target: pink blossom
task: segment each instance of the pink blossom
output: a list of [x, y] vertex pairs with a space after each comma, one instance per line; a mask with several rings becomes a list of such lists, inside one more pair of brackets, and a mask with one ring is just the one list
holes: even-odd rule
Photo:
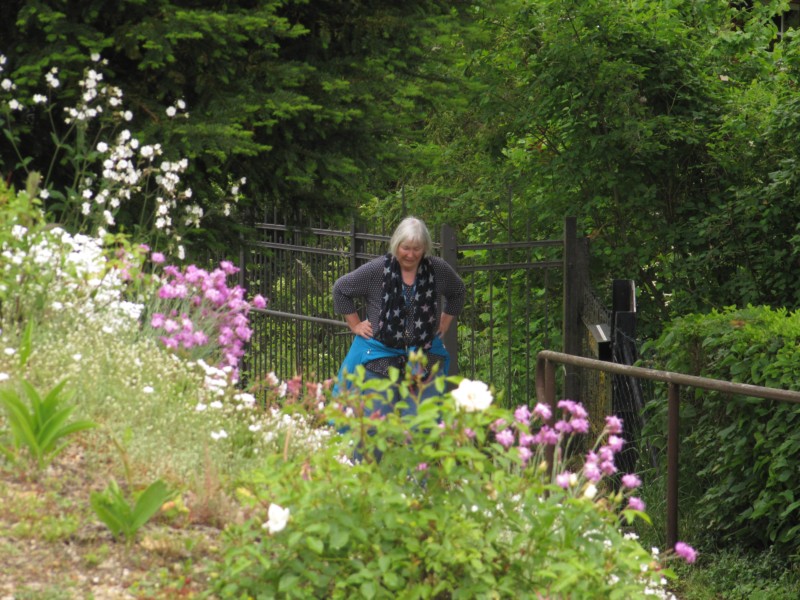
[[151, 327], [157, 329], [162, 327], [164, 323], [165, 319], [165, 315], [161, 313], [154, 313], [151, 317]]
[[475, 431], [470, 428], [464, 428], [464, 433], [468, 439], [474, 439], [476, 435]]
[[267, 305], [267, 302], [265, 298], [259, 294], [254, 297], [252, 301], [253, 306], [258, 309], [265, 309]]
[[697, 553], [692, 547], [685, 543], [680, 541], [676, 543], [674, 548], [675, 554], [679, 556], [684, 559], [687, 563], [691, 564], [695, 562], [697, 557]]
[[634, 474], [626, 474], [621, 478], [622, 483], [625, 488], [632, 489], [639, 487], [642, 483], [638, 476]]
[[572, 427], [567, 421], [563, 420], [559, 420], [559, 421], [555, 423], [554, 427], [555, 431], [560, 432], [558, 433], [568, 434], [572, 432]]
[[572, 416], [577, 418], [584, 419], [588, 418], [588, 414], [580, 403], [570, 400], [560, 400], [557, 404], [558, 407], [561, 408]]
[[215, 288], [211, 288], [206, 290], [203, 295], [204, 298], [216, 304], [220, 304], [224, 302], [224, 298], [221, 292]]
[[176, 339], [168, 337], [163, 337], [163, 335], [160, 339], [168, 349], [177, 349], [178, 347], [178, 342]]
[[516, 421], [527, 426], [530, 422], [530, 419], [532, 415], [527, 406], [524, 405], [519, 407], [515, 411], [514, 415]]
[[518, 450], [520, 458], [523, 464], [527, 464], [530, 459], [533, 455], [533, 452], [528, 448], [524, 446], [518, 446]]
[[589, 421], [585, 418], [578, 417], [574, 417], [570, 420], [569, 424], [573, 431], [573, 432], [587, 434], [589, 430]]
[[569, 471], [564, 471], [556, 476], [556, 484], [564, 489], [568, 489], [570, 485], [570, 479], [573, 474]]
[[234, 274], [238, 272], [239, 268], [234, 265], [229, 261], [220, 261], [220, 268], [228, 275]]
[[505, 427], [506, 423], [505, 419], [500, 418], [496, 420], [495, 420], [489, 427], [491, 431], [495, 431], [495, 432], [503, 427]]
[[153, 252], [150, 257], [152, 262], [156, 264], [161, 264], [165, 262], [165, 257], [163, 253], [157, 252]]
[[545, 425], [540, 430], [536, 436], [536, 443], [544, 445], [555, 445], [559, 443], [559, 437], [558, 432]]
[[168, 333], [174, 333], [180, 329], [179, 325], [172, 319], [166, 319], [163, 324], [163, 329]]
[[301, 392], [302, 382], [300, 376], [295, 376], [287, 382], [287, 390], [290, 395], [294, 396], [298, 396]]
[[623, 447], [624, 443], [624, 439], [616, 435], [611, 434], [613, 435], [609, 435], [608, 441], [608, 445], [615, 453], [621, 451]]
[[544, 421], [549, 421], [552, 416], [552, 412], [549, 406], [545, 404], [541, 403], [537, 403], [533, 411], [533, 415], [537, 416]]
[[496, 434], [496, 438], [497, 442], [501, 444], [506, 449], [510, 447], [514, 443], [515, 439], [513, 432], [509, 429], [504, 429], [504, 430]]
[[612, 475], [618, 471], [613, 461], [602, 461], [599, 465], [601, 472], [606, 475]]
[[528, 447], [536, 443], [536, 436], [526, 433], [521, 433], [519, 440], [519, 445], [524, 447]]
[[634, 510], [641, 511], [645, 511], [645, 504], [640, 498], [631, 496], [628, 500], [628, 508]]
[[428, 464], [424, 462], [420, 463], [416, 467], [418, 471], [427, 471], [428, 469]]
[[598, 463], [586, 462], [583, 469], [584, 475], [589, 481], [596, 483], [602, 478], [602, 473], [597, 464]]
[[606, 424], [605, 430], [611, 434], [621, 434], [623, 431], [623, 420], [617, 417], [612, 415], [605, 418]]

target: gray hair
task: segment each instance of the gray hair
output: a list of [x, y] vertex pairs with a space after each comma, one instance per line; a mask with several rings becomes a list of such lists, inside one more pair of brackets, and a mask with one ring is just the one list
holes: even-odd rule
[[389, 250], [392, 255], [396, 255], [397, 250], [400, 245], [405, 242], [419, 243], [423, 246], [424, 256], [430, 255], [433, 249], [433, 242], [428, 229], [424, 222], [417, 218], [413, 217], [407, 217], [401, 221], [395, 230], [389, 242]]

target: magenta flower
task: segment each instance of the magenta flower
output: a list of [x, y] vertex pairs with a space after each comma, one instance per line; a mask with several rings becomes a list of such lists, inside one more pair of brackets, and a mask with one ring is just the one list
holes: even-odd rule
[[518, 446], [518, 450], [520, 458], [523, 464], [527, 464], [530, 459], [533, 455], [533, 452], [528, 448], [524, 446]]
[[163, 253], [157, 252], [153, 252], [151, 255], [151, 261], [156, 264], [161, 264], [165, 262], [165, 257]]
[[476, 435], [475, 431], [470, 428], [465, 428], [464, 431], [465, 434], [468, 439], [474, 439]]
[[168, 349], [173, 349], [173, 350], [178, 348], [178, 342], [176, 339], [167, 337], [161, 337], [160, 339]]
[[607, 433], [620, 435], [623, 431], [623, 420], [615, 416], [606, 416], [606, 425], [605, 429]]
[[613, 461], [602, 461], [599, 465], [601, 472], [606, 475], [612, 475], [618, 471]]
[[495, 432], [503, 427], [505, 427], [506, 423], [505, 419], [499, 418], [489, 425], [490, 430]]
[[536, 436], [536, 443], [544, 445], [555, 445], [559, 443], [559, 436], [558, 432], [545, 425], [540, 430]]
[[589, 430], [589, 423], [588, 419], [579, 417], [574, 417], [570, 420], [569, 424], [573, 432], [587, 434]]
[[622, 483], [625, 488], [632, 489], [639, 487], [642, 483], [638, 476], [634, 474], [626, 474], [621, 478]]
[[234, 265], [229, 261], [220, 261], [220, 267], [225, 274], [229, 275], [237, 273], [240, 269]]
[[525, 425], [529, 425], [532, 414], [527, 406], [523, 405], [516, 409], [514, 415], [517, 422]]
[[417, 464], [417, 470], [420, 471], [427, 471], [428, 469], [428, 464], [424, 462]]
[[260, 309], [265, 309], [267, 305], [267, 300], [259, 294], [253, 298], [252, 303], [253, 307]]
[[536, 443], [536, 436], [526, 433], [521, 433], [519, 440], [519, 445], [524, 447], [528, 447]]
[[504, 430], [496, 434], [496, 438], [497, 442], [501, 444], [504, 448], [508, 449], [515, 441], [514, 433], [509, 429], [504, 429]]
[[544, 421], [549, 421], [552, 416], [552, 412], [549, 406], [545, 404], [541, 403], [537, 403], [533, 411], [533, 415], [537, 416]]
[[160, 328], [164, 325], [165, 319], [165, 315], [161, 313], [154, 313], [151, 317], [151, 326], [156, 329]]
[[569, 422], [562, 420], [557, 421], [554, 426], [555, 431], [560, 432], [558, 433], [568, 434], [572, 432], [572, 428]]
[[570, 486], [570, 479], [573, 474], [568, 471], [564, 471], [556, 476], [556, 481], [557, 485], [564, 489], [568, 489]]
[[628, 508], [634, 510], [640, 511], [644, 511], [646, 507], [644, 502], [640, 498], [636, 497], [630, 497], [628, 501]]
[[584, 464], [583, 471], [585, 477], [591, 482], [596, 483], [602, 478], [602, 473], [597, 463], [593, 462], [588, 462]]
[[572, 416], [580, 419], [584, 419], [588, 418], [588, 414], [580, 403], [570, 400], [560, 400], [556, 405]]
[[612, 449], [613, 452], [619, 452], [622, 450], [624, 443], [624, 439], [616, 435], [612, 434], [613, 435], [609, 435], [608, 442], [608, 447]]
[[683, 542], [676, 542], [674, 550], [676, 555], [677, 555], [684, 559], [687, 563], [691, 564], [695, 562], [697, 557], [697, 553], [692, 547], [687, 544]]

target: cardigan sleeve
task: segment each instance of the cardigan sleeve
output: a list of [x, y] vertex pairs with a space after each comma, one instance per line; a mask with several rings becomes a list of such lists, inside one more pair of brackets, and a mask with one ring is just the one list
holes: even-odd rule
[[[364, 299], [368, 307], [380, 299], [383, 269], [383, 259], [379, 258], [368, 262], [336, 280], [333, 286], [333, 305], [335, 314], [352, 314], [358, 310], [354, 299], [359, 298]], [[378, 304], [378, 312], [380, 307]]]

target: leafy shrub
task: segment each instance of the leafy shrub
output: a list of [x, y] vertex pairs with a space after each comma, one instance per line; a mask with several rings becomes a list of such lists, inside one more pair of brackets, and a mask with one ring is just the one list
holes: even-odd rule
[[[382, 418], [366, 417], [363, 411], [372, 389], [357, 383], [362, 392], [349, 407], [332, 404], [327, 414], [341, 435], [324, 447], [290, 459], [279, 453], [265, 458], [263, 466], [243, 478], [238, 497], [250, 507], [251, 518], [228, 530], [223, 562], [218, 566], [215, 590], [221, 597], [444, 598], [508, 597], [642, 597], [648, 584], [656, 588], [663, 584], [653, 557], [620, 527], [622, 518], [646, 517], [634, 499], [620, 511], [627, 490], [602, 495], [602, 475], [569, 471], [557, 458], [551, 473], [544, 462], [545, 436], [559, 445], [568, 443], [570, 422], [582, 429], [578, 404], [561, 404], [564, 417], [552, 429], [542, 423], [547, 407], [516, 412], [492, 407], [481, 411], [488, 389], [460, 387], [451, 394], [421, 404], [415, 417], [400, 418], [400, 409]], [[411, 397], [411, 387], [399, 384], [405, 398]], [[372, 382], [374, 389], [385, 388], [390, 382]], [[590, 455], [586, 465], [598, 463]], [[361, 459], [353, 461], [355, 447]]]
[[29, 382], [23, 380], [21, 383], [29, 402], [24, 402], [23, 397], [11, 388], [0, 388], [0, 403], [7, 412], [7, 419], [13, 439], [13, 449], [0, 446], [2, 453], [13, 459], [21, 448], [26, 448], [31, 458], [34, 459], [39, 469], [43, 468], [66, 447], [67, 443], [64, 439], [74, 433], [93, 428], [96, 424], [88, 420], [68, 421], [75, 406], [65, 406], [63, 391], [66, 381], [62, 381], [54, 387], [43, 397], [39, 393]]
[[[800, 407], [792, 403], [731, 396], [714, 392], [698, 390], [692, 394], [683, 394], [681, 406], [681, 473], [697, 475], [686, 489], [688, 503], [693, 501], [698, 523], [705, 523], [707, 539], [735, 540], [750, 545], [764, 546], [773, 544], [784, 552], [797, 552], [800, 548], [800, 499], [797, 495], [796, 477], [800, 464]], [[704, 315], [691, 315], [674, 321], [661, 337], [647, 348], [658, 368], [712, 378], [769, 387], [799, 390], [800, 354], [800, 313], [750, 306], [744, 309], [728, 309]], [[657, 445], [665, 430], [666, 400], [662, 397], [650, 407], [652, 417], [644, 433]]]
[[101, 492], [92, 492], [90, 496], [90, 502], [95, 513], [108, 528], [116, 538], [123, 537], [128, 544], [132, 543], [138, 531], [175, 493], [167, 488], [163, 481], [157, 480], [140, 493], [133, 504], [128, 501], [116, 481], [112, 479], [106, 489]]

